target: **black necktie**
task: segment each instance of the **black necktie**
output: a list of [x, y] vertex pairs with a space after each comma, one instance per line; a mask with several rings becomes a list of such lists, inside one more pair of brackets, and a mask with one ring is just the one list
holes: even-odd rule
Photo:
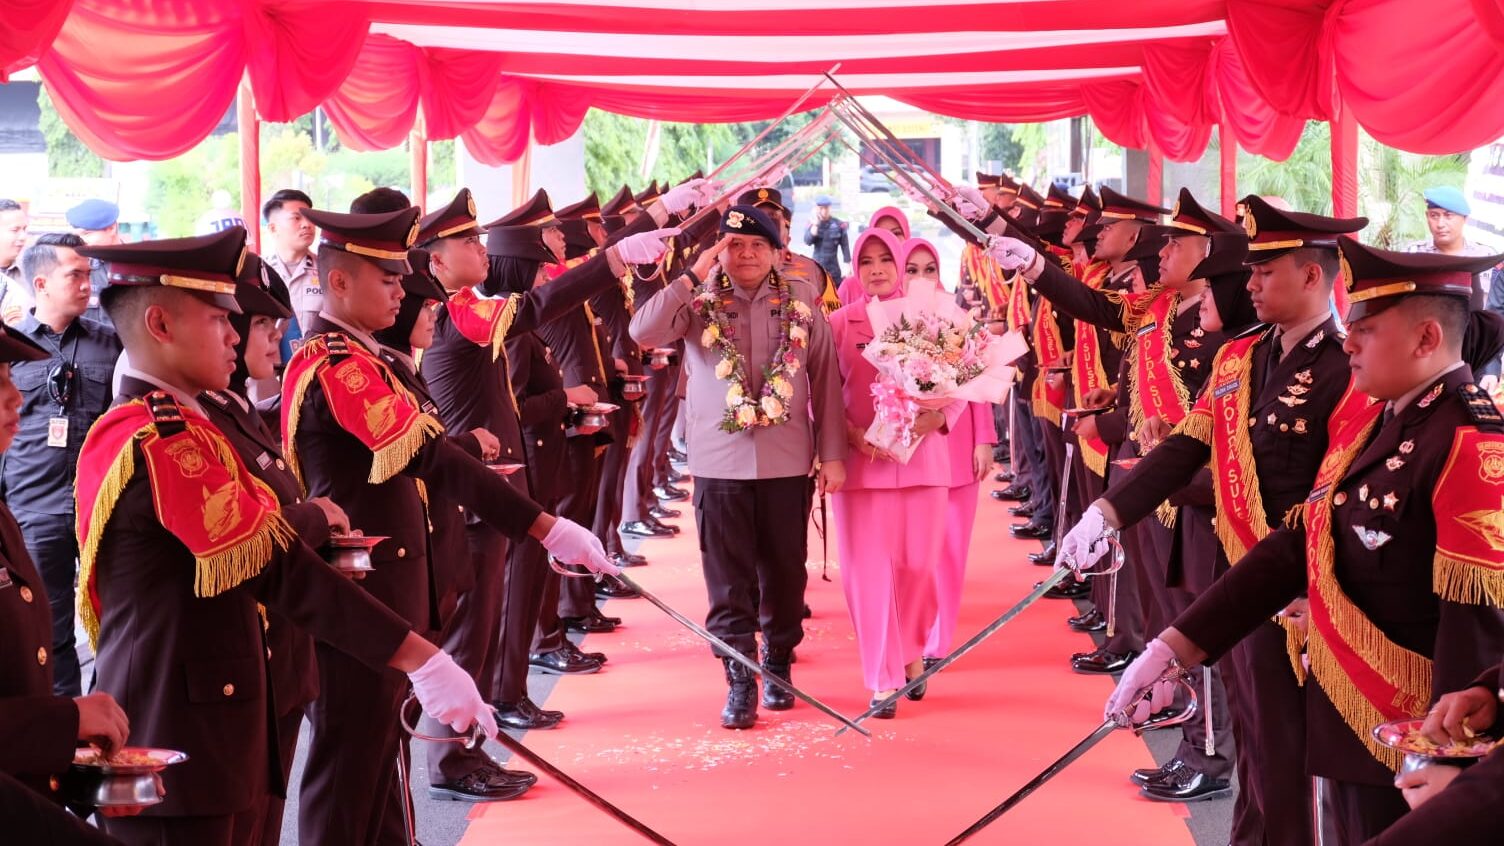
[[1280, 333], [1276, 333], [1271, 338], [1271, 342], [1266, 369], [1264, 376], [1264, 383], [1266, 387], [1273, 380], [1275, 371], [1276, 371], [1280, 362], [1283, 350], [1283, 346]]

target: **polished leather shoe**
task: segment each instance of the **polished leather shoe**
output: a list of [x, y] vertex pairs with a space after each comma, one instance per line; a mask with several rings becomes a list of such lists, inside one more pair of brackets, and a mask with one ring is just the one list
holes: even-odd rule
[[671, 467], [666, 477], [669, 484], [674, 484], [689, 481], [693, 478], [689, 473], [677, 470]]
[[528, 699], [524, 698], [520, 703], [501, 703], [496, 706], [495, 715], [498, 725], [502, 728], [524, 731], [529, 730], [545, 730], [555, 728], [563, 718], [562, 712], [545, 712]]
[[621, 552], [620, 555], [632, 566], [640, 566], [648, 563], [648, 558], [641, 554], [629, 552]]
[[601, 662], [590, 659], [573, 648], [567, 647], [544, 653], [533, 653], [529, 659], [529, 666], [547, 674], [560, 675], [572, 675], [593, 674], [601, 669]]
[[678, 510], [665, 507], [661, 505], [656, 505], [649, 508], [648, 514], [659, 521], [673, 519], [682, 516], [682, 512]]
[[687, 462], [687, 453], [671, 446], [667, 452], [670, 462], [674, 463], [683, 464]]
[[1162, 781], [1144, 785], [1141, 789], [1142, 795], [1151, 800], [1170, 802], [1188, 802], [1205, 800], [1231, 792], [1230, 780], [1212, 777], [1186, 765]]
[[608, 579], [598, 583], [595, 588], [595, 593], [598, 598], [619, 599], [637, 598], [641, 596], [635, 589]]
[[655, 486], [652, 490], [655, 497], [662, 501], [681, 501], [689, 499], [689, 492], [671, 484]]
[[1072, 658], [1072, 667], [1076, 672], [1090, 674], [1112, 674], [1120, 672], [1125, 669], [1136, 657], [1136, 653], [1119, 653], [1102, 650]]
[[733, 729], [749, 729], [756, 723], [757, 703], [757, 678], [746, 666], [729, 658], [722, 658], [728, 685], [727, 699], [721, 715], [722, 728]]
[[1035, 515], [1038, 509], [1038, 502], [1032, 499], [1017, 505], [1008, 507], [1009, 515], [1028, 518]]
[[990, 493], [994, 499], [1012, 501], [1027, 502], [1031, 496], [1031, 491], [1027, 485], [1019, 485], [1015, 483], [1010, 485], [1006, 488], [1000, 490], [996, 490]]
[[927, 671], [940, 662], [943, 659], [931, 657], [926, 657], [922, 659], [923, 663], [923, 668]]
[[802, 609], [802, 619], [810, 619], [813, 615], [812, 609], [806, 602]]
[[[885, 707], [873, 712], [872, 717], [878, 719], [894, 719], [896, 716], [897, 703], [896, 699]], [[869, 708], [878, 706], [886, 697], [879, 698], [875, 697], [869, 702]]]
[[481, 802], [502, 801], [518, 798], [527, 792], [536, 781], [536, 777], [529, 773], [508, 770], [492, 766], [484, 766], [455, 780], [429, 785], [429, 798], [452, 801]]
[[1013, 481], [1015, 477], [1013, 471], [999, 471], [994, 476], [994, 481], [998, 483], [1009, 483]]
[[1177, 758], [1173, 758], [1162, 766], [1155, 768], [1149, 768], [1137, 769], [1130, 774], [1130, 781], [1141, 787], [1151, 783], [1164, 781], [1172, 774], [1185, 766], [1185, 762]]
[[1088, 582], [1077, 582], [1072, 579], [1068, 579], [1064, 582], [1052, 587], [1043, 594], [1043, 598], [1054, 599], [1067, 599], [1071, 600], [1088, 597], [1092, 588]]
[[638, 562], [634, 561], [624, 553], [611, 553], [608, 557], [611, 562], [616, 566], [623, 569], [628, 567], [639, 566], [646, 563], [645, 560]]
[[1076, 632], [1091, 633], [1106, 630], [1106, 618], [1098, 609], [1093, 608], [1084, 613], [1067, 619], [1067, 626]]
[[1179, 726], [1179, 721], [1184, 713], [1184, 708], [1173, 705], [1152, 714], [1146, 719], [1136, 725], [1136, 729], [1141, 733]]
[[1041, 566], [1054, 566], [1056, 559], [1056, 544], [1052, 540], [1041, 552], [1035, 553], [1031, 553], [1027, 556], [1029, 561], [1033, 564]]
[[762, 706], [771, 711], [779, 711], [788, 710], [794, 707], [795, 701], [794, 695], [779, 686], [768, 682], [766, 676], [770, 675], [775, 676], [786, 682], [791, 681], [791, 649], [764, 648], [762, 655], [762, 667], [765, 675], [762, 687]]
[[614, 631], [619, 623], [614, 623], [609, 619], [600, 614], [598, 610], [592, 609], [596, 613], [581, 617], [560, 617], [560, 621], [565, 627], [567, 631], [587, 634], [600, 633], [609, 633]]
[[676, 533], [670, 528], [661, 524], [655, 525], [645, 521], [629, 521], [621, 525], [620, 530], [621, 534], [644, 538], [672, 537]]
[[1050, 538], [1053, 534], [1053, 527], [1043, 523], [1030, 522], [1025, 524], [1016, 524], [1010, 527], [1010, 533], [1014, 538], [1041, 540]]
[[[904, 698], [917, 702], [923, 700], [927, 692], [928, 679], [925, 682], [912, 689], [905, 692]], [[914, 679], [906, 677], [906, 683]]]
[[666, 530], [672, 535], [676, 535], [680, 533], [681, 529], [677, 526], [665, 523], [650, 514], [645, 521], [648, 525], [659, 531]]

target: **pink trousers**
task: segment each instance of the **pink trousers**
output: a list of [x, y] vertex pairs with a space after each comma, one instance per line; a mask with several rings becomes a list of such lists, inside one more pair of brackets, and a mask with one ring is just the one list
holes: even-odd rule
[[897, 489], [861, 489], [837, 492], [833, 498], [843, 588], [856, 632], [866, 687], [874, 691], [895, 689], [905, 684], [905, 665], [920, 659], [936, 613], [935, 567], [943, 548], [949, 490], [942, 487], [912, 487]]
[[947, 656], [951, 650], [954, 638], [969, 551], [978, 505], [979, 484], [972, 484], [948, 489], [948, 503], [945, 520], [946, 527], [942, 550], [934, 567], [937, 607], [934, 622], [929, 631], [923, 653], [924, 657], [939, 658]]

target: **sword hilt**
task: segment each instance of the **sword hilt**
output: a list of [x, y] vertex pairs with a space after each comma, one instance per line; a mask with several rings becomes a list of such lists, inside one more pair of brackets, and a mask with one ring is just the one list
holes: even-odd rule
[[1195, 719], [1201, 707], [1195, 686], [1191, 682], [1190, 672], [1177, 660], [1172, 659], [1165, 671], [1149, 685], [1125, 707], [1109, 716], [1119, 727], [1132, 729], [1135, 734], [1143, 734], [1147, 729], [1142, 726], [1133, 724], [1132, 714], [1139, 703], [1152, 699], [1155, 689], [1166, 683], [1179, 685], [1186, 695], [1186, 707], [1178, 714], [1164, 721], [1155, 723], [1153, 729], [1159, 729], [1180, 725]]
[[1082, 577], [1104, 576], [1116, 573], [1123, 567], [1126, 561], [1126, 552], [1121, 542], [1119, 530], [1107, 526], [1104, 534], [1091, 544], [1104, 543], [1108, 546], [1108, 552], [1089, 565], [1079, 568], [1073, 560], [1062, 556], [1062, 563]]

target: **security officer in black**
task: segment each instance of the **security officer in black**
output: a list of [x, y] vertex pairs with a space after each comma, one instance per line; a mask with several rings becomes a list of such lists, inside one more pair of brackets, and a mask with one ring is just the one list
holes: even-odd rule
[[847, 222], [834, 218], [831, 214], [832, 199], [822, 194], [817, 199], [815, 205], [815, 219], [810, 222], [804, 237], [806, 245], [814, 246], [813, 257], [833, 280], [844, 279], [841, 262], [851, 262]]

